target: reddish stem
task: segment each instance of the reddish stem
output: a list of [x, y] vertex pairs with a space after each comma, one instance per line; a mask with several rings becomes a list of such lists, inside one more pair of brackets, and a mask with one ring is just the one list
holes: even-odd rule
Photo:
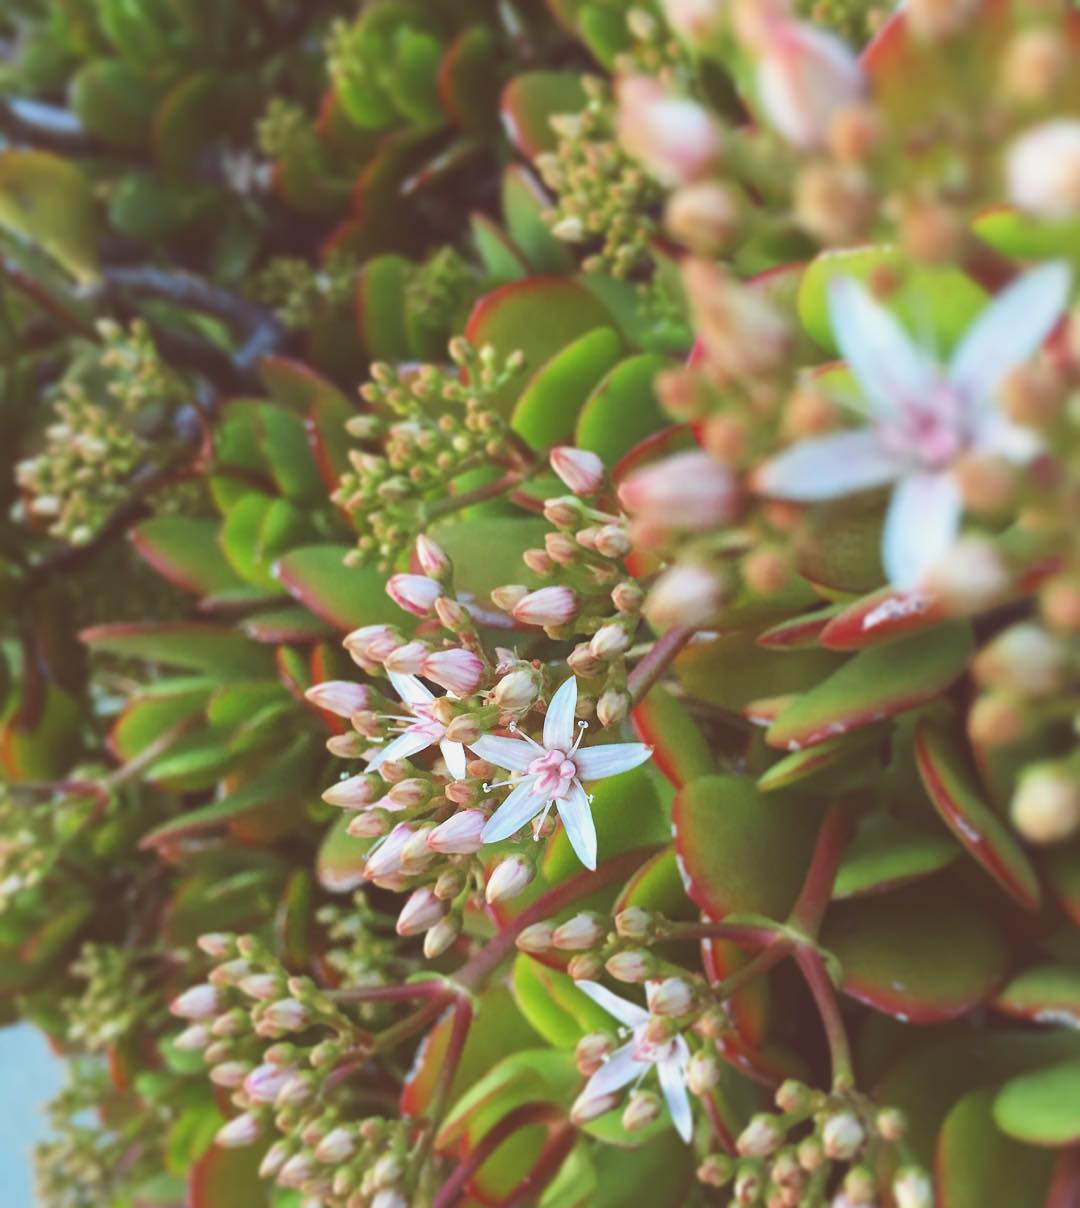
[[500, 1202], [499, 1208], [528, 1208], [538, 1202], [539, 1195], [556, 1174], [576, 1141], [578, 1131], [568, 1123], [554, 1131], [533, 1166], [509, 1197]]
[[429, 981], [392, 985], [364, 986], [348, 989], [326, 991], [327, 996], [337, 1003], [355, 1003], [381, 1001], [409, 1001], [447, 996], [448, 990], [446, 984], [439, 979], [434, 978]]
[[695, 631], [691, 626], [671, 626], [656, 642], [651, 649], [641, 660], [628, 677], [627, 688], [633, 703], [638, 704], [676, 656], [691, 639]]
[[665, 940], [690, 940], [713, 939], [727, 940], [745, 949], [764, 949], [770, 947], [777, 939], [779, 932], [774, 928], [745, 924], [721, 922], [704, 922], [700, 923], [677, 923], [670, 926], [661, 938]]
[[800, 945], [795, 952], [795, 959], [806, 980], [822, 1020], [830, 1053], [833, 1089], [843, 1089], [853, 1084], [852, 1068], [849, 1044], [833, 986], [821, 955], [809, 945]]
[[721, 1115], [719, 1105], [713, 1092], [705, 1095], [702, 1099], [714, 1133], [724, 1151], [733, 1157], [736, 1153], [735, 1140], [723, 1119]]
[[819, 929], [831, 896], [837, 870], [851, 832], [851, 815], [842, 803], [831, 806], [827, 812], [817, 839], [810, 865], [798, 897], [789, 917], [789, 923], [809, 937], [815, 937]]
[[544, 1124], [558, 1118], [557, 1110], [549, 1104], [526, 1104], [512, 1111], [492, 1127], [472, 1149], [444, 1183], [434, 1198], [432, 1208], [452, 1208], [463, 1194], [468, 1183], [483, 1164], [499, 1147], [502, 1143], [519, 1130], [534, 1124]]

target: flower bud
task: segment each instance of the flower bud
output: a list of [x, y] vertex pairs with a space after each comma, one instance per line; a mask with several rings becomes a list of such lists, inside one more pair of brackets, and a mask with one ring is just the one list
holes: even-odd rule
[[609, 690], [602, 694], [597, 701], [596, 710], [597, 718], [601, 725], [605, 727], [613, 725], [622, 720], [627, 716], [631, 702], [628, 693]]
[[431, 889], [424, 887], [416, 890], [412, 893], [398, 916], [396, 927], [397, 933], [402, 936], [415, 935], [426, 931], [441, 919], [447, 910], [447, 904], [434, 895]]
[[615, 1039], [607, 1032], [595, 1032], [584, 1035], [578, 1042], [575, 1049], [575, 1058], [578, 1070], [585, 1077], [590, 1077], [599, 1070], [615, 1049]]
[[390, 813], [383, 809], [370, 808], [352, 818], [346, 827], [346, 831], [350, 836], [360, 838], [376, 838], [386, 834], [390, 828]]
[[[338, 758], [347, 759], [363, 758], [371, 743], [366, 736], [358, 732], [350, 732], [342, 735], [335, 735], [327, 740], [326, 745], [328, 752]], [[356, 717], [363, 716], [357, 713]]]
[[692, 986], [682, 977], [668, 977], [657, 983], [650, 983], [648, 990], [649, 1009], [652, 1014], [660, 1016], [677, 1017], [687, 1014], [694, 1006], [695, 996]]
[[329, 1164], [338, 1164], [347, 1160], [356, 1151], [356, 1139], [352, 1129], [343, 1126], [339, 1126], [330, 1130], [318, 1144], [315, 1150], [315, 1155], [318, 1161]]
[[565, 951], [583, 951], [593, 948], [602, 941], [606, 933], [606, 929], [600, 916], [594, 912], [585, 911], [574, 915], [556, 928], [552, 936], [552, 943], [555, 948]]
[[443, 588], [437, 581], [422, 575], [399, 573], [391, 576], [386, 585], [387, 594], [399, 607], [419, 617], [431, 616], [436, 600], [443, 594]]
[[925, 582], [926, 590], [939, 599], [948, 614], [960, 616], [972, 615], [998, 604], [1010, 588], [1009, 572], [993, 543], [988, 538], [973, 535], [959, 538], [951, 548], [948, 555], [931, 567]]
[[731, 1179], [734, 1174], [734, 1166], [731, 1159], [725, 1154], [714, 1153], [707, 1156], [697, 1169], [696, 1173], [698, 1180], [705, 1185], [718, 1188], [726, 1185]]
[[487, 815], [480, 809], [466, 809], [455, 814], [443, 822], [426, 832], [425, 841], [430, 849], [439, 854], [472, 854], [482, 846], [481, 832], [487, 820]]
[[1068, 681], [1069, 665], [1067, 652], [1062, 643], [1035, 622], [1023, 622], [1009, 626], [978, 654], [974, 662], [973, 671], [979, 682], [1018, 692], [1030, 698], [1047, 697], [1062, 689]]
[[821, 1133], [821, 1139], [825, 1154], [831, 1159], [841, 1161], [850, 1161], [860, 1150], [866, 1139], [865, 1131], [857, 1118], [851, 1112], [840, 1112], [826, 1120]]
[[310, 1014], [307, 1008], [295, 998], [284, 998], [268, 1004], [261, 1018], [278, 1031], [300, 1031], [310, 1023]]
[[535, 877], [535, 867], [531, 861], [520, 855], [514, 855], [505, 858], [499, 862], [488, 879], [485, 890], [486, 901], [490, 904], [500, 901], [511, 899], [522, 893]]
[[748, 378], [769, 373], [788, 358], [794, 337], [790, 324], [782, 312], [755, 286], [742, 281], [715, 264], [699, 257], [688, 257], [682, 265], [683, 279], [695, 321], [695, 328], [711, 366], [724, 378]]
[[213, 1066], [208, 1074], [211, 1082], [220, 1087], [231, 1089], [240, 1087], [251, 1068], [248, 1062], [236, 1060], [231, 1060]]
[[1017, 831], [1030, 842], [1038, 844], [1050, 844], [1060, 842], [1072, 836], [1080, 827], [1080, 781], [1075, 764], [1047, 762], [1030, 765], [1023, 772], [1010, 806], [1010, 814]]
[[722, 160], [724, 149], [724, 138], [722, 129], [708, 110], [693, 100], [669, 95], [657, 81], [647, 76], [640, 75], [620, 78], [615, 92], [618, 104], [617, 133], [618, 141], [629, 156], [639, 162], [661, 183], [674, 186], [697, 180], [709, 174]]
[[413, 830], [407, 823], [399, 823], [385, 838], [382, 842], [372, 849], [365, 864], [364, 871], [365, 878], [371, 880], [391, 876], [399, 872], [401, 868], [401, 852], [404, 845], [413, 834]]
[[427, 536], [422, 534], [417, 537], [415, 547], [417, 564], [423, 575], [432, 579], [441, 580], [450, 574], [452, 568], [450, 560], [443, 549], [433, 540]]
[[214, 932], [201, 934], [196, 941], [197, 945], [206, 955], [219, 960], [231, 957], [235, 954], [235, 937], [229, 933], [223, 932]]
[[582, 1092], [574, 1102], [571, 1109], [571, 1120], [575, 1125], [580, 1126], [612, 1110], [619, 1103], [619, 1096], [614, 1094], [598, 1095], [590, 1096], [587, 1090]]
[[605, 966], [610, 975], [618, 980], [630, 983], [643, 983], [655, 974], [656, 962], [651, 953], [644, 949], [636, 949], [616, 953], [606, 961]]
[[944, 39], [957, 33], [974, 17], [979, 7], [979, 0], [908, 0], [905, 11], [907, 24], [917, 36], [932, 40]]
[[905, 1167], [899, 1171], [893, 1183], [892, 1189], [897, 1208], [934, 1208], [935, 1201], [933, 1187], [930, 1177], [918, 1167]]
[[705, 1050], [700, 1050], [692, 1054], [687, 1067], [687, 1087], [695, 1094], [702, 1096], [706, 1094], [719, 1084], [721, 1071], [719, 1061], [715, 1055]]
[[727, 586], [719, 572], [701, 563], [691, 562], [680, 562], [663, 572], [653, 586], [645, 603], [645, 616], [658, 631], [676, 625], [704, 628], [715, 621], [727, 599]]
[[282, 1066], [266, 1063], [258, 1066], [248, 1074], [243, 1083], [245, 1092], [253, 1102], [263, 1104], [274, 1104], [283, 1088], [298, 1073], [294, 1066]]
[[493, 603], [504, 612], [512, 613], [519, 602], [529, 595], [529, 589], [522, 585], [513, 584], [498, 587], [492, 590], [490, 594]]
[[173, 1047], [181, 1051], [190, 1052], [204, 1050], [211, 1043], [212, 1033], [205, 1023], [194, 1023], [179, 1033], [173, 1040]]
[[882, 1138], [891, 1143], [896, 1143], [906, 1135], [907, 1129], [907, 1119], [905, 1113], [897, 1108], [888, 1107], [880, 1110], [877, 1114], [875, 1121], [875, 1129]]
[[540, 688], [539, 675], [533, 671], [519, 668], [502, 677], [496, 685], [492, 693], [492, 699], [499, 708], [507, 712], [521, 713], [531, 707], [538, 699]]
[[568, 446], [557, 446], [550, 451], [549, 460], [552, 469], [567, 487], [576, 495], [587, 496], [594, 494], [602, 485], [604, 476], [604, 465], [600, 458], [593, 452]]
[[622, 1124], [627, 1132], [638, 1131], [647, 1127], [660, 1117], [661, 1105], [658, 1096], [651, 1091], [632, 1091], [622, 1116]]
[[596, 952], [585, 951], [576, 953], [567, 963], [566, 971], [568, 976], [575, 981], [583, 980], [595, 980], [604, 966], [600, 956]]
[[281, 1086], [274, 1105], [279, 1109], [295, 1106], [300, 1106], [308, 1102], [315, 1096], [315, 1079], [313, 1074], [305, 1072], [295, 1074]]
[[397, 647], [384, 661], [385, 671], [405, 675], [415, 675], [419, 673], [424, 659], [429, 649], [426, 643], [414, 640], [405, 643]]
[[372, 691], [369, 686], [342, 680], [332, 680], [314, 685], [305, 692], [305, 698], [318, 708], [348, 719], [353, 713], [371, 708]]
[[457, 915], [446, 915], [432, 926], [426, 933], [423, 945], [424, 956], [428, 959], [432, 960], [443, 954], [456, 940], [461, 932], [461, 918]]
[[810, 1109], [812, 1095], [810, 1088], [805, 1084], [795, 1079], [786, 1079], [777, 1090], [775, 1096], [775, 1103], [781, 1111], [789, 1113], [803, 1113]]
[[424, 658], [420, 670], [420, 674], [457, 696], [464, 697], [473, 693], [478, 687], [484, 672], [484, 663], [474, 652], [459, 648], [432, 652]]
[[248, 1146], [258, 1139], [262, 1129], [259, 1119], [251, 1113], [242, 1113], [228, 1122], [217, 1131], [214, 1141], [220, 1146], [226, 1148]]
[[805, 1171], [812, 1173], [820, 1168], [825, 1162], [825, 1153], [820, 1139], [816, 1135], [804, 1137], [797, 1147], [797, 1157], [799, 1164]]
[[630, 645], [630, 638], [624, 626], [618, 624], [610, 623], [601, 627], [592, 637], [589, 644], [590, 651], [594, 657], [600, 660], [609, 660], [626, 651]]
[[1007, 190], [1011, 201], [1019, 207], [1038, 216], [1053, 219], [1065, 219], [1080, 212], [1080, 120], [1064, 118], [1050, 121], [1031, 129], [1014, 141], [1006, 157]]
[[370, 1208], [409, 1208], [409, 1201], [403, 1193], [394, 1188], [383, 1188], [377, 1192], [371, 1201]]
[[259, 1167], [258, 1173], [261, 1178], [273, 1178], [291, 1155], [291, 1146], [289, 1142], [284, 1140], [279, 1140], [272, 1145], [263, 1158]]
[[527, 594], [514, 605], [512, 612], [513, 618], [523, 624], [547, 627], [556, 627], [566, 625], [576, 617], [578, 612], [577, 598], [570, 588], [563, 586], [549, 586]]
[[515, 942], [518, 949], [523, 952], [540, 954], [548, 951], [554, 946], [553, 941], [555, 926], [549, 922], [544, 921], [529, 926], [523, 929], [517, 937]]
[[628, 511], [644, 513], [650, 521], [676, 530], [706, 529], [728, 522], [734, 517], [737, 500], [735, 480], [729, 472], [704, 451], [693, 451], [675, 455], [637, 471], [623, 482], [618, 491], [620, 501]]
[[378, 800], [385, 790], [385, 785], [381, 778], [372, 773], [365, 773], [340, 780], [322, 792], [322, 799], [329, 804], [350, 809], [362, 808]]
[[311, 1157], [303, 1153], [296, 1153], [286, 1161], [279, 1171], [277, 1177], [277, 1181], [281, 1186], [289, 1188], [299, 1188], [314, 1175], [316, 1169]]
[[361, 627], [351, 632], [343, 639], [342, 644], [354, 659], [378, 663], [383, 662], [405, 639], [395, 627], [387, 624], [378, 624]]
[[223, 1004], [221, 994], [215, 986], [208, 984], [201, 984], [190, 988], [172, 1000], [170, 1004], [171, 1014], [194, 1021], [208, 1020], [217, 1014]]

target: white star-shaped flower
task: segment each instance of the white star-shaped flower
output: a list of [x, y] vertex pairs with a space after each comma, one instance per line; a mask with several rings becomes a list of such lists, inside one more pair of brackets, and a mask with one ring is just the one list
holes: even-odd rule
[[[579, 1105], [605, 1097], [642, 1078], [652, 1067], [656, 1068], [660, 1086], [675, 1128], [684, 1141], [690, 1142], [693, 1130], [693, 1115], [687, 1084], [687, 1069], [690, 1058], [688, 1045], [680, 1034], [658, 1045], [647, 1037], [650, 1012], [616, 995], [598, 983], [587, 980], [576, 981], [576, 986], [630, 1031], [630, 1041], [613, 1052], [587, 1083], [578, 1100]], [[646, 993], [649, 998], [654, 988], [662, 983], [656, 982], [646, 984]]]
[[437, 699], [416, 676], [388, 671], [388, 678], [408, 713], [400, 715], [386, 715], [383, 719], [395, 722], [400, 732], [389, 742], [377, 751], [369, 761], [368, 770], [373, 771], [386, 761], [409, 758], [437, 744], [448, 769], [454, 779], [463, 779], [466, 774], [466, 758], [463, 743], [446, 740], [446, 728], [434, 715], [433, 706]]
[[578, 681], [571, 675], [554, 694], [545, 717], [542, 744], [525, 736], [519, 739], [485, 735], [468, 745], [481, 758], [516, 775], [513, 780], [504, 782], [515, 786], [487, 823], [481, 835], [487, 844], [508, 838], [554, 804], [574, 850], [585, 867], [595, 870], [597, 846], [595, 825], [582, 781], [601, 779], [635, 768], [650, 758], [652, 749], [641, 743], [606, 744], [579, 750], [585, 723], [574, 737]]
[[800, 442], [759, 468], [753, 484], [762, 495], [798, 501], [818, 501], [895, 483], [884, 526], [881, 555], [889, 581], [900, 589], [918, 586], [956, 541], [963, 507], [955, 469], [964, 455], [999, 456], [1022, 464], [1037, 455], [1041, 446], [1034, 432], [1013, 423], [997, 408], [997, 394], [1006, 376], [1037, 352], [1064, 312], [1070, 292], [1070, 271], [1064, 263], [1051, 263], [1027, 273], [992, 300], [969, 328], [946, 367], [938, 364], [913, 342], [897, 320], [850, 277], [834, 278], [828, 291], [832, 333], [865, 398], [870, 425]]

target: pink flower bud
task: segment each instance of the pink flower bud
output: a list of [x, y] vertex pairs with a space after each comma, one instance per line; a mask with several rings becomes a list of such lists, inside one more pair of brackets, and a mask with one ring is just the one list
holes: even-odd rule
[[774, 1117], [763, 1113], [754, 1116], [739, 1136], [736, 1143], [739, 1154], [745, 1157], [763, 1157], [773, 1152], [782, 1142], [783, 1134], [779, 1125]]
[[515, 941], [518, 949], [524, 952], [537, 954], [549, 951], [553, 946], [554, 926], [549, 922], [545, 921], [530, 925], [522, 930]]
[[698, 1095], [704, 1095], [717, 1086], [719, 1082], [721, 1074], [719, 1062], [715, 1056], [703, 1050], [699, 1050], [692, 1055], [687, 1067], [687, 1085], [692, 1092]]
[[262, 1130], [259, 1119], [251, 1113], [243, 1113], [228, 1122], [218, 1130], [215, 1140], [218, 1145], [227, 1148], [248, 1146], [257, 1140]]
[[461, 919], [455, 915], [447, 915], [434, 924], [426, 933], [423, 945], [424, 956], [428, 959], [432, 960], [443, 954], [456, 940], [461, 931]]
[[381, 809], [368, 809], [352, 818], [346, 828], [347, 833], [352, 837], [363, 838], [375, 838], [387, 833], [390, 825], [388, 812]]
[[282, 1085], [275, 1101], [275, 1106], [279, 1108], [290, 1106], [299, 1106], [311, 1100], [315, 1094], [314, 1075], [307, 1073], [294, 1073], [292, 1077]]
[[895, 1178], [892, 1189], [897, 1208], [933, 1208], [935, 1200], [932, 1182], [925, 1172], [915, 1167], [908, 1167], [901, 1170]]
[[620, 80], [616, 91], [618, 106], [617, 131], [618, 140], [628, 155], [637, 160], [663, 184], [674, 186], [687, 183], [709, 174], [722, 159], [724, 147], [723, 131], [708, 110], [693, 100], [669, 95], [657, 81], [647, 76], [630, 76]]
[[310, 1013], [303, 1003], [294, 998], [284, 998], [272, 1003], [267, 1006], [262, 1018], [275, 1029], [283, 1031], [298, 1031], [309, 1025], [310, 1019]]
[[732, 520], [739, 500], [734, 476], [704, 451], [693, 451], [676, 455], [637, 471], [624, 481], [619, 490], [619, 500], [628, 511], [645, 514], [649, 521], [675, 529], [692, 530], [709, 529]]
[[520, 713], [531, 707], [538, 699], [540, 687], [539, 676], [531, 670], [515, 669], [498, 681], [492, 693], [492, 698], [499, 708], [508, 712]]
[[1080, 213], [1080, 121], [1073, 119], [1057, 119], [1037, 126], [1021, 135], [1010, 147], [1006, 160], [1006, 174], [1009, 197], [1015, 205], [1033, 214], [1050, 219], [1064, 219]]
[[235, 937], [228, 933], [220, 932], [206, 933], [199, 936], [196, 942], [201, 951], [213, 958], [219, 960], [235, 954]]
[[618, 980], [630, 983], [639, 983], [644, 982], [654, 975], [656, 961], [646, 949], [624, 951], [616, 953], [606, 961], [605, 966], [610, 975]]
[[353, 713], [370, 708], [372, 693], [370, 687], [341, 680], [333, 680], [314, 685], [305, 692], [306, 699], [319, 708], [345, 718], [350, 717]]
[[390, 577], [386, 586], [387, 595], [401, 608], [417, 616], [426, 617], [432, 614], [435, 602], [443, 593], [443, 588], [436, 580], [421, 575], [399, 573]]
[[370, 853], [364, 869], [364, 874], [367, 879], [373, 880], [394, 875], [400, 871], [402, 849], [413, 834], [413, 828], [405, 823], [399, 823]]
[[487, 820], [487, 815], [480, 809], [467, 809], [457, 813], [427, 832], [425, 841], [430, 849], [439, 854], [471, 854], [477, 851], [482, 845], [481, 833]]
[[721, 577], [710, 568], [696, 563], [679, 563], [667, 570], [657, 579], [646, 601], [645, 614], [651, 623], [661, 630], [677, 624], [702, 629], [714, 621], [724, 604], [726, 595]]
[[694, 1005], [695, 997], [693, 989], [687, 981], [679, 977], [668, 977], [657, 983], [651, 983], [647, 988], [647, 998], [650, 1012], [658, 1016], [678, 1017], [686, 1014]]
[[594, 634], [589, 643], [589, 649], [592, 656], [600, 660], [609, 660], [626, 651], [630, 645], [630, 639], [624, 626], [616, 624], [605, 624]]
[[524, 624], [548, 627], [557, 627], [567, 624], [576, 617], [578, 610], [575, 593], [569, 588], [564, 586], [549, 586], [525, 595], [512, 609], [514, 619]]
[[348, 634], [343, 640], [343, 645], [354, 659], [362, 659], [372, 662], [381, 663], [399, 645], [405, 640], [395, 627], [387, 624], [378, 624], [361, 627]]
[[531, 882], [535, 875], [535, 869], [532, 863], [523, 856], [515, 855], [503, 859], [493, 871], [487, 882], [485, 896], [488, 903], [511, 899], [521, 893]]
[[614, 1041], [611, 1035], [605, 1032], [588, 1033], [578, 1041], [575, 1050], [575, 1059], [579, 1072], [585, 1077], [590, 1077], [601, 1068], [614, 1050]]
[[447, 555], [437, 543], [422, 533], [417, 539], [415, 547], [417, 564], [424, 575], [434, 579], [441, 579], [451, 571], [451, 562]]
[[744, 282], [711, 261], [701, 257], [688, 257], [682, 264], [683, 280], [693, 314], [695, 328], [709, 365], [721, 379], [750, 377], [771, 372], [788, 357], [794, 337], [790, 321], [759, 288]]
[[173, 1041], [173, 1047], [182, 1051], [199, 1051], [205, 1049], [210, 1043], [212, 1036], [210, 1029], [203, 1023], [195, 1023], [185, 1029], [176, 1036]]
[[758, 93], [766, 118], [788, 142], [802, 149], [810, 149], [822, 144], [827, 136], [831, 119], [838, 110], [861, 99], [864, 91], [864, 81], [856, 56], [839, 38], [811, 25], [779, 18], [767, 23], [763, 41], [759, 48]]
[[491, 591], [490, 596], [495, 606], [506, 612], [512, 612], [516, 605], [529, 594], [528, 588], [519, 584], [510, 584], [497, 587]]
[[311, 1157], [303, 1153], [297, 1153], [288, 1159], [277, 1174], [277, 1181], [281, 1186], [289, 1188], [299, 1188], [314, 1175], [316, 1168]]
[[468, 696], [476, 690], [484, 673], [484, 664], [478, 656], [469, 650], [458, 648], [432, 652], [424, 657], [420, 670], [421, 675], [459, 697]]
[[825, 1153], [831, 1159], [841, 1161], [850, 1161], [859, 1151], [865, 1140], [865, 1131], [856, 1117], [849, 1112], [843, 1112], [829, 1118], [825, 1123], [821, 1133], [821, 1138]]
[[371, 1208], [410, 1208], [406, 1196], [395, 1188], [383, 1188], [377, 1192], [371, 1201]]
[[409, 936], [419, 934], [426, 931], [441, 919], [447, 910], [447, 904], [435, 896], [431, 889], [424, 887], [416, 890], [411, 894], [397, 919], [396, 930], [400, 936]]
[[549, 460], [552, 469], [567, 487], [577, 495], [587, 496], [595, 493], [602, 485], [604, 474], [604, 465], [600, 458], [593, 452], [568, 446], [557, 446], [550, 451]]
[[280, 1067], [272, 1064], [261, 1064], [250, 1072], [244, 1080], [244, 1091], [253, 1102], [263, 1104], [273, 1104], [284, 1086], [296, 1075], [297, 1071], [293, 1066]]
[[207, 1020], [217, 1014], [222, 1005], [222, 998], [217, 988], [209, 984], [201, 984], [190, 988], [172, 1000], [170, 1010], [174, 1015], [194, 1021]]
[[586, 1089], [575, 1101], [571, 1110], [571, 1120], [574, 1124], [579, 1126], [611, 1111], [619, 1103], [619, 1098], [616, 1094], [596, 1095], [590, 1095]]
[[332, 785], [323, 792], [322, 799], [329, 804], [349, 809], [357, 809], [373, 803], [381, 796], [383, 787], [377, 777], [366, 773], [344, 779]]
[[352, 1129], [342, 1126], [338, 1126], [327, 1133], [318, 1144], [315, 1150], [315, 1155], [319, 1162], [335, 1165], [345, 1161], [356, 1151], [356, 1139]]
[[209, 1078], [215, 1085], [228, 1089], [238, 1088], [244, 1081], [250, 1069], [249, 1063], [235, 1060], [224, 1062], [214, 1066], [209, 1073]]
[[599, 916], [591, 912], [580, 912], [556, 928], [551, 939], [553, 946], [563, 951], [582, 951], [593, 948], [604, 938], [605, 928]]
[[290, 1145], [284, 1141], [278, 1141], [273, 1144], [267, 1152], [260, 1164], [258, 1172], [261, 1178], [273, 1178], [289, 1157]]
[[633, 1091], [625, 1108], [622, 1117], [622, 1124], [627, 1132], [639, 1131], [647, 1127], [657, 1120], [661, 1112], [661, 1107], [658, 1097], [651, 1092]]

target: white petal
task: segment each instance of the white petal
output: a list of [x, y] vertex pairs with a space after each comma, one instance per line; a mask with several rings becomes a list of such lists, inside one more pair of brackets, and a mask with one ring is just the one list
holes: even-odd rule
[[573, 756], [581, 780], [594, 780], [618, 774], [636, 767], [647, 761], [651, 756], [652, 750], [649, 746], [639, 743], [620, 743], [594, 746], [586, 749], [580, 748]]
[[762, 465], [754, 476], [754, 489], [762, 494], [776, 498], [806, 501], [824, 500], [880, 486], [898, 478], [904, 472], [901, 464], [882, 448], [874, 431], [866, 428], [801, 441]]
[[949, 370], [949, 380], [959, 387], [978, 409], [991, 405], [1002, 381], [1009, 372], [1029, 359], [1042, 345], [1064, 313], [1070, 290], [1070, 269], [1062, 262], [1052, 262], [1026, 273], [994, 298], [969, 328], [953, 356]]
[[976, 452], [1000, 456], [1014, 463], [1026, 463], [1038, 455], [1045, 447], [1044, 442], [1034, 430], [1011, 422], [996, 411], [992, 411], [979, 429], [976, 440]]
[[947, 472], [914, 474], [897, 485], [889, 505], [883, 533], [882, 557], [888, 579], [893, 586], [904, 589], [919, 586], [930, 568], [946, 554], [956, 539], [962, 507], [961, 497], [954, 480]]
[[616, 1019], [627, 1026], [633, 1028], [649, 1021], [649, 1012], [641, 1007], [615, 994], [599, 983], [589, 980], [579, 980], [574, 984], [591, 999]]
[[668, 1107], [674, 1126], [684, 1142], [690, 1143], [693, 1132], [693, 1115], [685, 1080], [684, 1069], [678, 1061], [664, 1061], [658, 1063], [657, 1069], [662, 1092]]
[[483, 735], [469, 746], [476, 755], [498, 767], [518, 772], [524, 772], [540, 753], [532, 745], [521, 740], [489, 735]]
[[467, 761], [463, 744], [443, 739], [439, 744], [441, 754], [452, 777], [456, 780], [464, 779], [467, 774]]
[[386, 673], [395, 691], [401, 700], [410, 705], [431, 703], [435, 698], [429, 690], [416, 676], [392, 672]]
[[492, 843], [500, 841], [514, 834], [530, 821], [546, 804], [547, 798], [535, 795], [532, 790], [535, 778], [529, 777], [515, 787], [484, 826], [481, 836], [484, 843]]
[[597, 1098], [611, 1094], [634, 1081], [643, 1073], [649, 1069], [649, 1064], [638, 1061], [631, 1056], [630, 1046], [626, 1045], [615, 1051], [591, 1077], [582, 1093], [585, 1098]]
[[422, 732], [418, 731], [407, 730], [380, 749], [370, 761], [368, 765], [368, 771], [372, 771], [378, 768], [383, 762], [409, 758], [433, 745], [431, 738]]
[[893, 314], [876, 302], [862, 285], [848, 277], [836, 277], [829, 283], [828, 306], [832, 333], [870, 408], [880, 420], [895, 417], [905, 400], [924, 398], [937, 375], [937, 369], [912, 341]]
[[583, 865], [590, 870], [596, 869], [597, 842], [596, 830], [587, 796], [579, 781], [575, 780], [566, 798], [557, 800], [556, 806], [571, 845]]
[[551, 700], [545, 719], [543, 741], [545, 748], [566, 751], [573, 745], [575, 715], [577, 699], [577, 684], [576, 677], [572, 675], [560, 687]]

